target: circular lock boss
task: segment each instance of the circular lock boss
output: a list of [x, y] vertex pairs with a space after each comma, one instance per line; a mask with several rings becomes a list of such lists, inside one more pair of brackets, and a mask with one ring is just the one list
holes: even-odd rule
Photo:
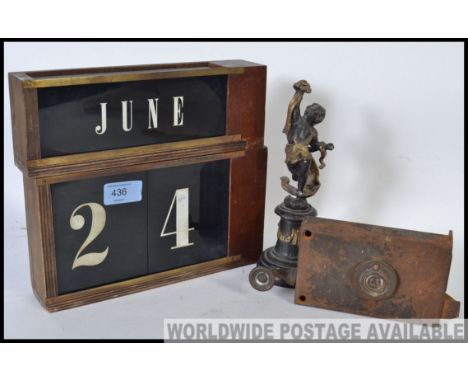
[[393, 295], [396, 290], [398, 282], [398, 277], [396, 271], [386, 262], [379, 260], [367, 260], [357, 265], [354, 271], [354, 281], [360, 295], [365, 298], [375, 300], [382, 300], [388, 298]]
[[273, 272], [269, 269], [265, 267], [259, 266], [254, 268], [253, 268], [249, 274], [249, 282], [253, 288], [259, 291], [267, 291], [271, 289], [274, 285], [275, 279]]

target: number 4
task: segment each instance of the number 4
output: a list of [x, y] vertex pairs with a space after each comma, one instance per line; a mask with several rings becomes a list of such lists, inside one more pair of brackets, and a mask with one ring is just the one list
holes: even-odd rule
[[[176, 245], [170, 248], [175, 249], [190, 246], [194, 244], [193, 242], [189, 242], [189, 231], [194, 230], [194, 228], [189, 226], [189, 188], [177, 189], [173, 198], [160, 236], [162, 237], [172, 235], [176, 235]], [[176, 203], [176, 231], [172, 232], [165, 232], [168, 221], [175, 203]]]

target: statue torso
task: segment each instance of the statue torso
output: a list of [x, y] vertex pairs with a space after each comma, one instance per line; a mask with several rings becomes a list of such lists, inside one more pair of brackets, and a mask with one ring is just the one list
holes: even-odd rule
[[290, 130], [287, 135], [288, 143], [291, 144], [295, 143], [297, 144], [308, 145], [313, 142], [317, 140], [318, 134], [317, 130], [312, 125], [308, 124], [306, 120], [302, 116], [293, 122]]

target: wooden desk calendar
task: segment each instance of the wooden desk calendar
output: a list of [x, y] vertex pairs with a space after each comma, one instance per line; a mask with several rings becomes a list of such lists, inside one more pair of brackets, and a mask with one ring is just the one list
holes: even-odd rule
[[262, 250], [267, 150], [263, 143], [266, 78], [266, 66], [235, 60], [161, 65], [154, 65], [9, 73], [15, 164], [23, 171], [32, 287], [39, 301], [51, 312], [127, 294], [255, 262]]

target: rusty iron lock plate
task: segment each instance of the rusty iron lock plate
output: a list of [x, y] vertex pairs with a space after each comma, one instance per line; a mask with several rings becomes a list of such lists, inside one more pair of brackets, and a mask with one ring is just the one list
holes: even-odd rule
[[458, 317], [460, 304], [445, 293], [448, 279], [452, 255], [452, 231], [447, 235], [434, 234], [320, 218], [307, 218], [301, 225], [299, 241], [299, 254], [295, 295], [295, 303], [310, 306], [384, 318], [411, 318], [418, 319], [453, 318]]

